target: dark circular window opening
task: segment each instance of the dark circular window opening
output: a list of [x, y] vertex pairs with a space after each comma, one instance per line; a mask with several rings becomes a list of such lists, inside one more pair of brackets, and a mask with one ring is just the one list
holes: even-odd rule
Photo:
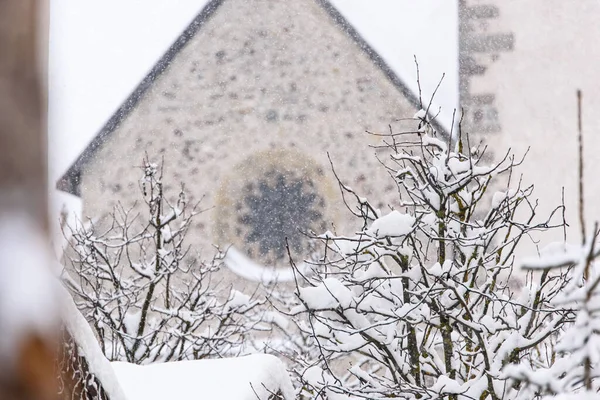
[[238, 203], [236, 207], [240, 212], [238, 219], [240, 230], [244, 237], [248, 254], [252, 257], [257, 257], [273, 261], [284, 259], [287, 255], [286, 238], [292, 252], [299, 254], [307, 251], [307, 240], [306, 233], [312, 230], [324, 229], [323, 217], [324, 199], [318, 194], [312, 181], [306, 177], [291, 176], [277, 171], [271, 170], [256, 182], [247, 183], [244, 187], [243, 197]]
[[331, 184], [325, 176], [323, 168], [312, 159], [295, 150], [267, 150], [256, 153], [234, 167], [222, 180], [217, 198], [214, 229], [221, 246], [232, 246], [258, 264], [265, 267], [288, 267], [289, 263], [286, 245], [286, 238], [295, 261], [300, 262], [310, 255], [310, 245], [311, 241], [307, 235], [313, 232], [319, 234], [325, 232], [329, 224], [334, 222], [335, 211], [331, 207], [331, 200], [335, 193]]

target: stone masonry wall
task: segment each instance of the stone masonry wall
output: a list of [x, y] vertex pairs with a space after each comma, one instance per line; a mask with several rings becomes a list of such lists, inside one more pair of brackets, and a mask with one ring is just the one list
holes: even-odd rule
[[289, 209], [274, 222], [246, 215], [241, 208], [256, 206], [256, 199], [265, 199], [278, 206], [275, 187], [285, 185], [288, 198], [305, 206], [306, 227], [317, 230], [327, 229], [352, 234], [359, 226], [345, 209], [329, 164], [328, 152], [339, 176], [362, 195], [375, 199], [375, 206], [385, 209], [398, 204], [397, 189], [369, 146], [380, 142], [380, 138], [370, 136], [364, 131], [387, 132], [392, 122], [395, 131], [402, 129], [394, 120], [413, 116], [416, 111], [404, 96], [346, 33], [336, 25], [324, 9], [313, 0], [229, 0], [224, 2], [154, 84], [135, 109], [112, 134], [84, 171], [82, 178], [84, 216], [106, 215], [118, 201], [127, 206], [140, 199], [139, 189], [140, 167], [145, 151], [154, 161], [164, 157], [166, 190], [175, 196], [182, 181], [193, 201], [202, 198], [202, 206], [210, 210], [197, 217], [190, 242], [210, 258], [213, 242], [224, 246], [233, 243], [262, 264], [281, 262], [275, 253], [261, 254], [261, 246], [274, 239], [260, 233], [260, 223], [279, 223], [287, 218], [302, 218]]
[[476, 141], [485, 140], [485, 135], [500, 133], [502, 126], [495, 99], [496, 95], [493, 87], [483, 91], [472, 86], [472, 78], [484, 76], [488, 68], [502, 57], [502, 53], [512, 51], [514, 44], [514, 33], [505, 30], [499, 22], [501, 17], [501, 7], [490, 0], [459, 0], [459, 57], [460, 81], [459, 85], [461, 104], [465, 111], [463, 130], [475, 135]]

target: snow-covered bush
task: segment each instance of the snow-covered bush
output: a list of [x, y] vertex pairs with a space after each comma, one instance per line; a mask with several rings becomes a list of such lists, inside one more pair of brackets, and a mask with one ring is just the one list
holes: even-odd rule
[[170, 361], [188, 359], [200, 359], [213, 356], [234, 356], [243, 352], [246, 339], [259, 320], [258, 305], [262, 304], [253, 296], [249, 296], [222, 285], [214, 276], [221, 266], [220, 255], [207, 262], [198, 261], [199, 257], [185, 241], [187, 232], [199, 210], [197, 206], [188, 204], [183, 187], [175, 204], [171, 204], [163, 190], [162, 169], [145, 159], [140, 184], [144, 200], [142, 213], [137, 206], [127, 210], [120, 206], [116, 207], [109, 220], [97, 226], [93, 221], [69, 229], [70, 248], [66, 253], [68, 265], [63, 276], [66, 285], [71, 292], [78, 307], [95, 331], [105, 356], [110, 360], [142, 364], [157, 361]]
[[[301, 357], [302, 396], [317, 399], [431, 398], [512, 399], [521, 395], [522, 386], [503, 372], [508, 364], [523, 364], [535, 368], [552, 365], [553, 345], [556, 335], [573, 317], [568, 307], [550, 302], [568, 283], [561, 272], [528, 273], [527, 279], [514, 279], [515, 259], [520, 244], [534, 233], [563, 225], [559, 206], [548, 218], [537, 221], [536, 204], [532, 199], [532, 187], [522, 187], [520, 180], [514, 178], [514, 168], [521, 163], [508, 153], [498, 164], [487, 166], [481, 161], [484, 151], [471, 150], [468, 138], [460, 138], [455, 146], [439, 137], [422, 113], [417, 115], [420, 127], [413, 132], [391, 133], [384, 138], [385, 146], [382, 150], [390, 152], [389, 172], [398, 189], [398, 203], [392, 211], [379, 210], [340, 181], [347, 205], [363, 225], [358, 232], [346, 235], [328, 232], [316, 238], [323, 243], [322, 254], [312, 276], [298, 271], [297, 304], [288, 311], [305, 337], [313, 340], [316, 357], [311, 361]], [[491, 187], [504, 190], [492, 194]]]
[[576, 314], [574, 322], [558, 337], [553, 362], [542, 368], [533, 368], [528, 365], [509, 366], [506, 370], [506, 375], [521, 381], [523, 395], [523, 399], [542, 397], [548, 399], [597, 399], [600, 392], [600, 306], [600, 266], [597, 259], [600, 254], [598, 247], [598, 226], [596, 225], [591, 236], [580, 246], [562, 244], [549, 246], [538, 258], [527, 259], [523, 263], [524, 268], [535, 271], [541, 271], [545, 274], [558, 270], [562, 271], [566, 285], [556, 297], [554, 303], [572, 311]]

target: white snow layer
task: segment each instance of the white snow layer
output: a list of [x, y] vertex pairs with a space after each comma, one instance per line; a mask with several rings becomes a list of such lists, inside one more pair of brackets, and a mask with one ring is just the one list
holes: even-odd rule
[[[264, 266], [255, 262], [231, 245], [227, 252], [224, 259], [224, 264], [233, 272], [239, 276], [251, 281], [257, 282], [261, 282], [266, 284], [278, 282], [289, 282], [294, 280], [294, 270], [289, 266], [276, 267], [270, 266]], [[298, 266], [300, 272], [305, 273], [307, 269], [306, 265], [303, 263]]]
[[141, 366], [122, 362], [113, 362], [112, 365], [125, 392], [128, 400], [155, 400], [172, 399], [185, 400], [208, 399], [231, 400], [267, 400], [272, 393], [280, 392], [286, 400], [294, 400], [294, 391], [291, 381], [283, 363], [275, 356], [264, 354], [258, 354], [238, 358], [207, 360], [182, 361]]
[[397, 236], [408, 235], [413, 229], [415, 219], [412, 215], [400, 213], [399, 211], [395, 210], [388, 214], [375, 220], [367, 231], [368, 233], [378, 237]]
[[74, 303], [72, 298], [64, 287], [61, 292], [61, 303], [64, 323], [68, 331], [77, 344], [80, 355], [84, 356], [88, 364], [90, 370], [98, 379], [111, 400], [124, 400], [128, 399], [122, 389], [110, 363], [105, 357], [91, 328]]
[[314, 287], [307, 287], [299, 288], [299, 294], [301, 299], [309, 309], [315, 310], [334, 309], [340, 306], [344, 308], [347, 308], [351, 306], [353, 299], [352, 293], [350, 291], [342, 282], [334, 278], [326, 278], [318, 285]]

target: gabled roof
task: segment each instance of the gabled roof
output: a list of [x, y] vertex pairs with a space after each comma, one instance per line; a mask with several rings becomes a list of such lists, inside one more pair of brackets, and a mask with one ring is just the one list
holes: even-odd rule
[[[146, 92], [168, 67], [178, 54], [212, 16], [226, 0], [210, 0], [159, 60], [128, 97], [108, 120], [98, 133], [67, 171], [57, 182], [57, 189], [80, 196], [80, 176], [86, 165], [103, 144], [108, 137], [135, 108]], [[420, 107], [419, 99], [405, 83], [338, 10], [327, 0], [315, 0], [328, 14], [332, 19], [358, 46], [384, 74], [389, 80], [416, 108]], [[434, 120], [433, 122], [436, 129], [447, 137], [449, 133], [442, 124]]]

